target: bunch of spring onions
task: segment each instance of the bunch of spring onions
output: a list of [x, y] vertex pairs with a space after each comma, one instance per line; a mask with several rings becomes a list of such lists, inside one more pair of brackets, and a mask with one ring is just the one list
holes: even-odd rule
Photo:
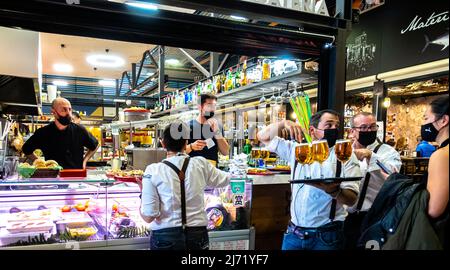
[[309, 96], [305, 93], [304, 92], [300, 92], [299, 94], [294, 96], [294, 95], [290, 97], [290, 103], [297, 117], [298, 122], [300, 126], [304, 137], [307, 141], [308, 143], [312, 143], [312, 139], [308, 131], [309, 130], [311, 114], [311, 108]]

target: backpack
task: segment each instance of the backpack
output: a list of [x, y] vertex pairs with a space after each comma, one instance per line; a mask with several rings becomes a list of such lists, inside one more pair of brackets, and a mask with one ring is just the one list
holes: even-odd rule
[[386, 241], [388, 235], [395, 232], [400, 221], [411, 201], [415, 193], [426, 188], [425, 184], [414, 180], [404, 175], [398, 173], [394, 173], [389, 176], [381, 188], [370, 209], [364, 219], [361, 226], [361, 235], [357, 243], [358, 248], [367, 249], [380, 249]]

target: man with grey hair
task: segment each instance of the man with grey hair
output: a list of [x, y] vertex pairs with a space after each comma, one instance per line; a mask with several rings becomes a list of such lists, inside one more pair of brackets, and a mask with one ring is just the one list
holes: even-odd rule
[[[54, 160], [65, 169], [77, 169], [86, 168], [87, 161], [94, 155], [98, 147], [98, 142], [83, 126], [75, 124], [71, 120], [72, 108], [70, 102], [64, 98], [56, 98], [52, 103], [51, 111], [55, 118], [55, 121], [37, 130], [34, 135], [29, 138], [25, 143], [23, 147], [23, 151], [32, 161], [37, 158], [33, 153], [34, 150], [41, 149], [46, 160]], [[84, 148], [89, 150], [84, 155]]]
[[353, 149], [356, 156], [360, 162], [360, 166], [361, 170], [365, 176], [360, 185], [360, 190], [356, 204], [348, 209], [349, 214], [346, 219], [344, 225], [344, 230], [346, 237], [346, 249], [352, 249], [356, 248], [356, 243], [359, 237], [361, 224], [363, 219], [367, 212], [372, 206], [373, 202], [385, 180], [385, 174], [383, 174], [380, 167], [377, 162], [382, 163], [386, 168], [392, 172], [396, 172], [400, 170], [401, 164], [401, 159], [399, 154], [392, 146], [382, 143], [377, 137], [377, 132], [378, 128], [375, 115], [368, 112], [360, 112], [352, 117], [351, 122], [351, 130], [349, 134], [353, 141]]

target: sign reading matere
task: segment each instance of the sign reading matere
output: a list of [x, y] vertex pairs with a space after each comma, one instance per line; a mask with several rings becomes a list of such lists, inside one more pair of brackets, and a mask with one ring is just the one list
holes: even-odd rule
[[285, 8], [304, 12], [313, 13], [326, 16], [329, 16], [328, 10], [326, 5], [325, 0], [242, 0], [244, 1], [267, 5], [272, 6]]

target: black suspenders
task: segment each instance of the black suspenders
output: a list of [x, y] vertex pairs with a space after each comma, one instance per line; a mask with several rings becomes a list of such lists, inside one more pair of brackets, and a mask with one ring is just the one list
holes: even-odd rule
[[[330, 220], [333, 221], [335, 217], [337, 204], [337, 200], [334, 198], [332, 200], [329, 217]], [[336, 169], [335, 176], [336, 178], [340, 177], [341, 172], [342, 170], [342, 166], [341, 162], [337, 161], [336, 165]]]
[[190, 158], [188, 156], [184, 161], [181, 172], [174, 164], [166, 160], [161, 161], [167, 165], [176, 172], [180, 180], [180, 184], [181, 204], [182, 218], [182, 222], [183, 232], [185, 228], [187, 223], [186, 207], [185, 186], [185, 175], [187, 167], [189, 163]]

